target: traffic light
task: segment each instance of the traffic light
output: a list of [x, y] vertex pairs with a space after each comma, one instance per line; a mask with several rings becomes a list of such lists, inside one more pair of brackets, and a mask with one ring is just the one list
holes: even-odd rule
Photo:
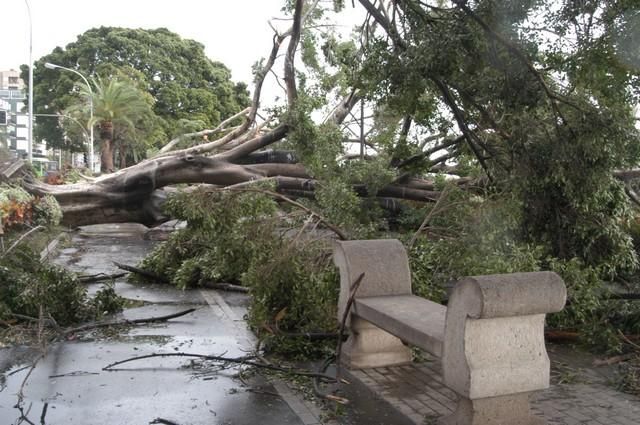
[[0, 110], [0, 125], [5, 126], [7, 125], [8, 119], [8, 114], [6, 110]]

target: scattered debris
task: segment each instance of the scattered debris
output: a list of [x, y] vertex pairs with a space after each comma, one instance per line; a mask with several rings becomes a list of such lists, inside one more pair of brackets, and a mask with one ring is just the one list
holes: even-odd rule
[[200, 359], [221, 362], [234, 363], [266, 369], [283, 373], [320, 379], [326, 382], [335, 382], [335, 378], [329, 375], [295, 368], [283, 367], [271, 364], [254, 361], [255, 356], [229, 357], [181, 352], [175, 353], [156, 353], [133, 357], [118, 361], [105, 366], [102, 370], [107, 371], [115, 371], [120, 369], [114, 369], [115, 366], [131, 362], [150, 358], [175, 357], [200, 358]]

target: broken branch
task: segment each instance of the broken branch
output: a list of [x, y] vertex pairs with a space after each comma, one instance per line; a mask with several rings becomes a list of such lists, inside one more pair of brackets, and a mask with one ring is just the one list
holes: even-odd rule
[[104, 367], [102, 370], [107, 371], [115, 371], [114, 367], [123, 364], [144, 359], [162, 357], [177, 357], [200, 358], [200, 359], [221, 362], [234, 363], [266, 369], [295, 375], [311, 377], [317, 377], [332, 383], [335, 379], [329, 375], [296, 369], [261, 363], [250, 360], [245, 357], [229, 357], [180, 352], [177, 353], [155, 353], [147, 355], [133, 357], [112, 363]]

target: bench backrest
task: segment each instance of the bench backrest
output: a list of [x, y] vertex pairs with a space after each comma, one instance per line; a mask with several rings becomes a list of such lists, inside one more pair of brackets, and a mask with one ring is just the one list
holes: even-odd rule
[[365, 240], [339, 241], [335, 242], [333, 259], [335, 264], [340, 269], [340, 290], [338, 306], [338, 318], [342, 317], [349, 297], [351, 285], [356, 281], [362, 272], [366, 273], [357, 291], [357, 298], [376, 296], [391, 295], [411, 295], [411, 277], [406, 250], [400, 241], [395, 239], [382, 239], [380, 240]]

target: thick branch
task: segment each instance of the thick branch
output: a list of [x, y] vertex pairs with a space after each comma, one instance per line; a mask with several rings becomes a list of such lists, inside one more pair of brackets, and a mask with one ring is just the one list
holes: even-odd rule
[[352, 89], [350, 93], [342, 99], [342, 100], [335, 108], [332, 112], [324, 121], [327, 122], [331, 122], [339, 126], [346, 118], [355, 105], [361, 100], [361, 96], [356, 93], [356, 89]]
[[474, 142], [474, 133], [469, 129], [465, 119], [454, 98], [446, 84], [437, 78], [430, 78], [435, 83], [436, 87], [440, 90], [444, 98], [445, 103], [450, 107], [456, 121], [474, 155], [484, 170], [490, 180], [492, 180], [492, 178], [484, 158], [480, 153]]
[[614, 177], [618, 178], [619, 180], [626, 181], [632, 180], [638, 178], [640, 178], [640, 168], [634, 168], [636, 169], [622, 170], [615, 170], [613, 173]]
[[446, 140], [439, 144], [422, 152], [415, 154], [404, 160], [397, 165], [397, 168], [402, 168], [429, 157], [432, 154], [439, 151], [458, 144], [467, 136], [463, 135], [457, 137], [453, 139]]
[[177, 137], [172, 140], [159, 150], [158, 154], [162, 154], [168, 152], [172, 150], [174, 146], [182, 141], [193, 138], [201, 138], [217, 132], [223, 131], [229, 123], [240, 117], [245, 116], [252, 110], [248, 107], [234, 115], [221, 122], [218, 126], [213, 129], [207, 129], [192, 133], [184, 134]]
[[280, 125], [266, 134], [255, 138], [244, 143], [226, 152], [216, 155], [216, 157], [227, 161], [234, 161], [253, 152], [263, 148], [284, 138], [288, 131], [288, 126], [284, 124], [280, 124]]
[[293, 19], [293, 25], [291, 31], [291, 36], [284, 62], [284, 79], [286, 84], [287, 92], [288, 105], [291, 109], [297, 99], [297, 91], [295, 77], [295, 67], [294, 63], [295, 59], [295, 55], [300, 38], [301, 33], [302, 15], [302, 11], [304, 4], [304, 0], [296, 0], [295, 9]]

